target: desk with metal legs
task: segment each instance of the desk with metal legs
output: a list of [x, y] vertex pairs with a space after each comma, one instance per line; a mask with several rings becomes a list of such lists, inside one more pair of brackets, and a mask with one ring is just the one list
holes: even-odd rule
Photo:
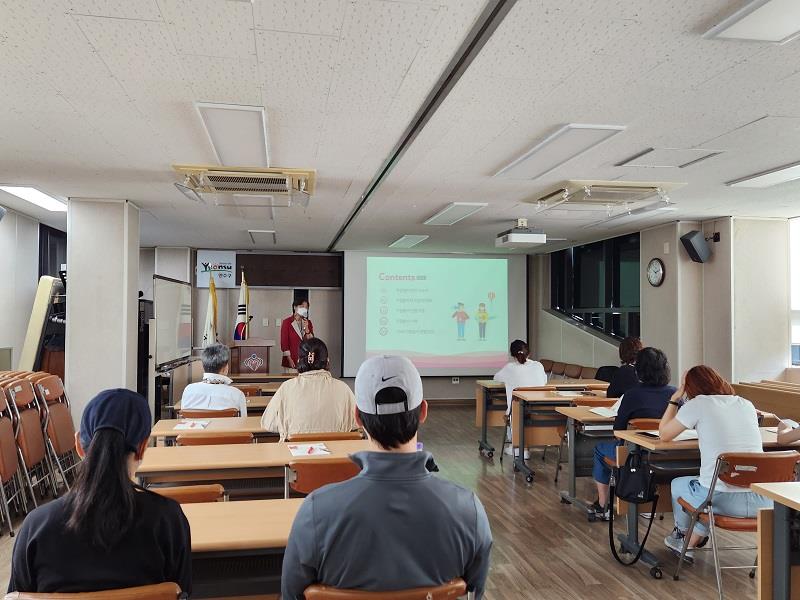
[[569, 407], [557, 407], [555, 411], [567, 417], [568, 489], [559, 491], [562, 503], [575, 504], [583, 508], [588, 509], [587, 503], [577, 497], [577, 479], [580, 468], [578, 464], [578, 448], [580, 439], [587, 439], [593, 445], [601, 442], [615, 440], [612, 428], [614, 417], [604, 417], [593, 413], [589, 407], [581, 406], [571, 406]]
[[[800, 529], [800, 482], [783, 482], [754, 484], [750, 487], [755, 492], [774, 501], [772, 535], [772, 596], [774, 600], [792, 598], [792, 567], [800, 564], [800, 558], [797, 547], [793, 549], [791, 544], [792, 530]], [[759, 534], [759, 545], [762, 538]]]

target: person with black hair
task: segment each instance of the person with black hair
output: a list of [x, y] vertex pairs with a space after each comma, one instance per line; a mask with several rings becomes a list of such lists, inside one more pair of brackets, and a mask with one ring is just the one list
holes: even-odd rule
[[[507, 401], [507, 410], [506, 415], [510, 417], [512, 404], [513, 390], [520, 387], [544, 386], [547, 382], [547, 376], [541, 363], [529, 359], [530, 353], [528, 345], [525, 341], [517, 339], [511, 343], [509, 352], [512, 359], [494, 376], [494, 380], [505, 384]], [[518, 451], [509, 445], [505, 448], [505, 453], [510, 455]], [[511, 427], [510, 424], [507, 428], [507, 438], [511, 440]], [[527, 449], [524, 450], [525, 459], [529, 458]]]
[[24, 520], [14, 546], [8, 591], [55, 593], [90, 592], [175, 581], [187, 595], [191, 593], [191, 548], [189, 524], [177, 502], [134, 485], [132, 480], [149, 442], [151, 418], [147, 400], [134, 392], [124, 389], [110, 389], [102, 392], [90, 401], [83, 413], [80, 428], [76, 435], [76, 449], [83, 459], [71, 489], [67, 494], [33, 510]]
[[311, 493], [303, 502], [293, 524], [284, 557], [281, 583], [283, 600], [300, 600], [307, 585], [320, 583], [339, 588], [389, 592], [402, 589], [438, 585], [461, 576], [478, 599], [482, 598], [488, 573], [492, 536], [484, 508], [473, 492], [430, 473], [426, 466], [432, 455], [417, 450], [417, 430], [427, 417], [428, 406], [423, 397], [421, 377], [409, 359], [397, 356], [380, 356], [368, 359], [360, 367], [356, 377], [356, 417], [368, 436], [372, 451], [357, 453], [351, 457], [362, 469], [359, 475], [347, 481], [323, 487]]
[[308, 338], [299, 345], [297, 364], [299, 375], [286, 381], [279, 387], [262, 416], [261, 422], [264, 429], [278, 433], [282, 442], [291, 434], [330, 432], [348, 432], [358, 428], [355, 418], [355, 397], [349, 386], [343, 382], [333, 377], [329, 371], [329, 359], [327, 347], [323, 341], [317, 338]]
[[[661, 418], [676, 388], [670, 385], [671, 369], [664, 351], [647, 346], [638, 352], [635, 363], [635, 369], [639, 384], [625, 393], [619, 405], [613, 426], [614, 431], [627, 429], [629, 421], [639, 418]], [[609, 485], [611, 469], [605, 462], [605, 457], [615, 457], [618, 441], [597, 443], [594, 450], [593, 475], [599, 496], [589, 507], [589, 511], [594, 513], [596, 518], [607, 521], [610, 516], [610, 507], [608, 507]]]
[[620, 398], [630, 389], [637, 386], [639, 383], [635, 368], [635, 364], [638, 353], [643, 347], [641, 340], [637, 337], [630, 336], [623, 339], [618, 348], [621, 366], [617, 369], [612, 377], [606, 392], [607, 398]]
[[313, 324], [309, 318], [309, 301], [305, 299], [297, 299], [292, 304], [292, 314], [281, 322], [280, 341], [282, 356], [282, 367], [286, 370], [292, 372], [297, 369], [299, 358], [299, 347], [302, 341], [314, 337], [314, 331]]

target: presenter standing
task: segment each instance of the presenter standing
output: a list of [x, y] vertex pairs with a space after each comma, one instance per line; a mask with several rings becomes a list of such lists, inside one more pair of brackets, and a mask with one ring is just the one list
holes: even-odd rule
[[299, 301], [295, 301], [292, 305], [293, 314], [282, 321], [280, 336], [281, 349], [283, 354], [282, 363], [282, 367], [288, 371], [293, 371], [297, 369], [300, 343], [304, 340], [314, 337], [313, 323], [308, 319], [309, 307], [309, 301], [304, 299]]

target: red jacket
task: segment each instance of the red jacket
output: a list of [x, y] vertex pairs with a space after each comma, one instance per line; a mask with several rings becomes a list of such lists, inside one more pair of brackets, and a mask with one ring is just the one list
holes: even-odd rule
[[[302, 340], [300, 335], [293, 325], [295, 321], [294, 316], [290, 316], [282, 320], [280, 336], [280, 344], [283, 355], [282, 362], [282, 366], [287, 368], [291, 367], [288, 358], [290, 356], [296, 366], [299, 354], [299, 347]], [[313, 325], [310, 320], [306, 320], [307, 327], [306, 336], [313, 336]]]

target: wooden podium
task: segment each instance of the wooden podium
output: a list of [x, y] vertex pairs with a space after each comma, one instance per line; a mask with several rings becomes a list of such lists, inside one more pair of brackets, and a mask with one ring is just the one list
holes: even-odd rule
[[270, 340], [255, 338], [239, 341], [234, 341], [230, 348], [231, 353], [230, 370], [230, 375], [236, 375], [249, 373], [256, 374], [265, 374], [269, 373], [269, 351], [275, 344], [274, 340]]

